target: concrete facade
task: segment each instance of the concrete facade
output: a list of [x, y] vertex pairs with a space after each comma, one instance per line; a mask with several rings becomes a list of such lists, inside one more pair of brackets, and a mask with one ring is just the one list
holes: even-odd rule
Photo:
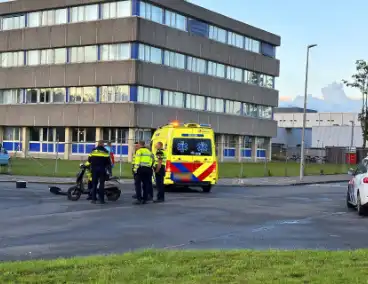
[[[237, 153], [227, 158], [238, 159], [257, 160], [257, 146], [250, 157], [242, 157], [240, 141], [246, 136], [252, 137], [253, 145], [257, 140], [266, 138], [265, 147], [266, 157], [270, 156], [270, 138], [277, 135], [277, 123], [270, 117], [265, 118], [260, 115], [250, 115], [244, 110], [249, 105], [260, 109], [278, 107], [278, 91], [272, 87], [265, 87], [246, 81], [247, 74], [258, 74], [259, 78], [274, 78], [279, 76], [280, 64], [279, 60], [262, 52], [264, 44], [275, 48], [280, 45], [280, 37], [181, 0], [153, 0], [145, 2], [135, 0], [129, 1], [131, 12], [128, 16], [106, 19], [101, 17], [103, 4], [115, 2], [99, 0], [64, 0], [54, 1], [32, 0], [20, 0], [0, 4], [0, 17], [2, 22], [0, 34], [0, 53], [5, 57], [10, 52], [24, 52], [24, 63], [17, 66], [7, 66], [0, 68], [0, 91], [19, 90], [21, 99], [16, 103], [0, 103], [0, 127], [3, 134], [8, 127], [20, 128], [23, 136], [20, 149], [24, 153], [28, 153], [29, 135], [30, 128], [65, 128], [65, 141], [70, 135], [70, 128], [93, 127], [97, 130], [95, 138], [100, 136], [104, 128], [126, 128], [129, 133], [127, 137], [128, 152], [131, 153], [132, 141], [138, 139], [132, 130], [152, 130], [173, 120], [211, 124], [217, 134], [237, 136]], [[143, 44], [162, 49], [162, 55], [168, 51], [191, 57], [206, 60], [206, 73], [191, 72], [186, 68], [177, 68], [140, 59], [138, 55], [139, 46]], [[205, 105], [203, 110], [167, 105], [153, 105], [144, 101], [139, 101], [140, 94], [137, 95], [137, 86], [160, 89], [162, 93], [166, 91], [183, 93], [186, 101], [187, 94], [205, 97]], [[194, 28], [189, 31], [189, 23], [194, 18], [198, 27], [211, 29], [212, 25], [225, 30], [227, 39], [233, 32], [243, 37], [244, 42], [257, 41], [259, 45], [259, 52], [247, 50], [245, 42], [243, 48], [198, 35]], [[187, 30], [179, 29], [164, 23], [159, 23], [140, 14], [144, 3], [156, 6], [166, 12], [177, 13], [186, 17]], [[67, 8], [68, 17], [67, 23], [35, 26], [30, 27], [30, 12]], [[51, 103], [29, 103], [26, 98], [27, 89], [42, 89], [45, 88], [65, 88], [65, 102]], [[41, 64], [29, 64], [30, 56], [28, 52], [56, 48], [67, 48], [66, 64]], [[101, 103], [98, 98], [101, 86], [121, 86], [129, 86], [129, 100], [120, 102]], [[111, 44], [129, 44], [130, 51], [129, 58], [106, 61], [101, 59], [101, 46]], [[98, 3], [99, 19], [72, 22], [70, 20], [73, 7]], [[98, 58], [93, 62], [71, 62], [70, 48], [97, 46]], [[226, 66], [226, 75], [232, 67], [242, 69], [242, 81], [228, 78], [208, 75], [209, 61]], [[78, 103], [70, 102], [70, 88], [93, 87], [97, 88], [95, 101]], [[5, 19], [18, 17], [25, 16], [25, 27], [7, 29]], [[208, 111], [209, 99], [222, 99], [224, 111]], [[241, 104], [241, 113], [227, 113], [226, 108], [228, 102]], [[65, 147], [63, 157], [70, 157]], [[219, 155], [222, 160], [226, 156], [222, 150]], [[8, 141], [7, 137], [0, 137], [0, 141]]]

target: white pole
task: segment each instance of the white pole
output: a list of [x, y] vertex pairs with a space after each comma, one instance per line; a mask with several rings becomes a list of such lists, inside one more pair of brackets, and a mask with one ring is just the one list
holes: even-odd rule
[[305, 157], [304, 156], [305, 142], [305, 138], [306, 118], [307, 101], [308, 85], [308, 81], [309, 61], [309, 50], [314, 47], [318, 45], [314, 44], [313, 44], [307, 46], [306, 66], [305, 75], [305, 81], [304, 100], [303, 119], [302, 138], [301, 148], [301, 152], [300, 157], [301, 155], [300, 164], [300, 180], [302, 180], [304, 176]]

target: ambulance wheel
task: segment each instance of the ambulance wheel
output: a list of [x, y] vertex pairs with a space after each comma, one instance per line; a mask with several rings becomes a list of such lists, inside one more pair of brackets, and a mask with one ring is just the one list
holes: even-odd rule
[[212, 187], [211, 185], [206, 185], [208, 186], [202, 186], [202, 189], [204, 193], [209, 193], [211, 191]]

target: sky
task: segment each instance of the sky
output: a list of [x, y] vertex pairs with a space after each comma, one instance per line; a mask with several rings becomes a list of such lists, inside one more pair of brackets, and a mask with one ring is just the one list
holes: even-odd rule
[[[310, 51], [310, 65], [308, 91], [313, 97], [322, 98], [322, 89], [335, 82], [340, 83], [342, 79], [349, 79], [355, 70], [355, 60], [360, 59], [367, 59], [368, 37], [361, 36], [358, 28], [366, 26], [366, 19], [368, 7], [368, 0], [337, 1], [329, 0], [255, 0], [189, 0], [193, 3], [281, 36], [281, 46], [277, 50], [277, 57], [280, 61], [280, 76], [276, 81], [276, 87], [279, 91], [280, 101], [290, 98], [295, 98], [300, 95], [304, 95], [304, 89], [306, 50], [307, 44], [319, 44]], [[359, 92], [349, 88], [344, 88], [345, 93], [348, 97], [358, 99], [360, 98]], [[340, 86], [334, 86], [339, 93], [337, 97], [342, 96]]]
[[[304, 87], [306, 52], [306, 45], [311, 44], [318, 44], [316, 48], [311, 49], [308, 93], [314, 97], [314, 104], [318, 106], [323, 102], [329, 104], [328, 108], [335, 108], [331, 102], [335, 96], [341, 100], [339, 107], [348, 111], [355, 108], [355, 101], [350, 105], [350, 99], [360, 99], [359, 92], [352, 89], [336, 85], [332, 88], [326, 88], [330, 93], [327, 100], [323, 94], [322, 89], [336, 82], [340, 84], [342, 79], [349, 79], [355, 70], [355, 60], [360, 59], [367, 59], [368, 37], [361, 37], [359, 28], [366, 25], [365, 20], [368, 9], [368, 0], [337, 1], [329, 0], [229, 0], [188, 0], [188, 1], [281, 36], [281, 46], [277, 50], [277, 57], [280, 61], [280, 76], [276, 81], [276, 88], [279, 89], [280, 103], [292, 103], [299, 104], [303, 100], [299, 97], [304, 95]], [[339, 92], [336, 96], [334, 92]]]

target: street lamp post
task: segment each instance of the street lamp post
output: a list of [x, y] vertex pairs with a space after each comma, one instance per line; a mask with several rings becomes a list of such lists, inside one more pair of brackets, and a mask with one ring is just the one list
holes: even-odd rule
[[305, 137], [306, 119], [307, 99], [308, 85], [308, 81], [309, 61], [309, 53], [310, 49], [317, 46], [317, 44], [312, 44], [307, 46], [306, 64], [305, 77], [305, 81], [304, 100], [303, 119], [302, 138], [301, 149], [300, 170], [300, 180], [302, 180], [304, 176], [305, 156], [304, 154], [305, 150]]

